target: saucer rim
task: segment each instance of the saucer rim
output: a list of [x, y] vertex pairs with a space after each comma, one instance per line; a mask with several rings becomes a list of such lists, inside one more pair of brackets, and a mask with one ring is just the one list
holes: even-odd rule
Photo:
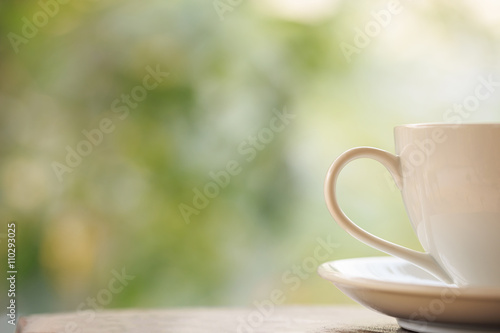
[[421, 295], [426, 295], [430, 296], [438, 294], [445, 288], [447, 288], [459, 291], [457, 297], [470, 299], [491, 300], [500, 300], [500, 288], [480, 287], [460, 287], [454, 284], [449, 284], [436, 280], [441, 285], [429, 285], [390, 281], [379, 280], [367, 277], [349, 276], [339, 270], [333, 270], [332, 264], [348, 261], [381, 261], [379, 260], [390, 261], [399, 264], [416, 266], [409, 262], [395, 257], [387, 256], [375, 256], [373, 257], [360, 257], [340, 259], [326, 262], [320, 265], [317, 270], [318, 274], [323, 278], [335, 284], [340, 284], [352, 288], [359, 288], [377, 290], [388, 292], [403, 292], [408, 294]]

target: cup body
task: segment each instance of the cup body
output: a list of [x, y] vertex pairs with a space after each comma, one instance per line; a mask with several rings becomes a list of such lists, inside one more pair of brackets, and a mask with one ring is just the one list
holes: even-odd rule
[[400, 157], [401, 173], [401, 190], [405, 206], [414, 229], [423, 247], [452, 278], [457, 285], [466, 286], [500, 287], [500, 124], [415, 124], [395, 127], [396, 154]]

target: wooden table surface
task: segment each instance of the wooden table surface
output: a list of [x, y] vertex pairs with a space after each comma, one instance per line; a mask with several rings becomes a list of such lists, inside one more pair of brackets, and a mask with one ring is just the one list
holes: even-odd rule
[[195, 308], [152, 310], [110, 310], [95, 312], [66, 313], [54, 314], [33, 315], [21, 318], [18, 323], [17, 329], [18, 333], [159, 333], [207, 333], [211, 332], [222, 333], [329, 333], [353, 333], [357, 332], [364, 333], [408, 332], [398, 327], [394, 319], [360, 307], [305, 307], [284, 306], [273, 308], [206, 308]]

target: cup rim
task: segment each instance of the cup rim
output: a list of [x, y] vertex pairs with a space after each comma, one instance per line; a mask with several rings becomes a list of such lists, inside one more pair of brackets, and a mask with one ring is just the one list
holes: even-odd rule
[[435, 122], [437, 123], [426, 123], [404, 124], [395, 126], [395, 129], [402, 128], [409, 128], [413, 129], [420, 128], [434, 128], [438, 127], [445, 128], [472, 127], [500, 127], [500, 122], [489, 122], [467, 123], [463, 123], [459, 124], [455, 123], [441, 123]]

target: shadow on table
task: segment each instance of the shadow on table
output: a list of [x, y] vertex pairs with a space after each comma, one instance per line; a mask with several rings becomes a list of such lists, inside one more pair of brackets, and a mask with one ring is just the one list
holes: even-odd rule
[[348, 328], [330, 328], [326, 327], [317, 333], [406, 333], [410, 332], [404, 329], [403, 329], [397, 325], [384, 325], [382, 326], [363, 326]]

